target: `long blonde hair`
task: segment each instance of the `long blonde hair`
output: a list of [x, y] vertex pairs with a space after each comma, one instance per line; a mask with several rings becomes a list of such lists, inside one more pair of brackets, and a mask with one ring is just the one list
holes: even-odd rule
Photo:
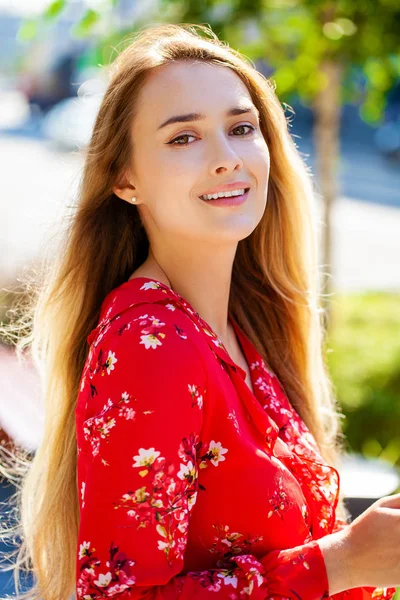
[[[79, 381], [88, 350], [87, 336], [97, 324], [102, 301], [111, 290], [125, 282], [147, 257], [149, 243], [136, 206], [120, 200], [112, 192], [117, 179], [130, 162], [132, 153], [129, 137], [130, 126], [139, 92], [153, 68], [175, 60], [192, 59], [225, 66], [235, 71], [245, 84], [259, 112], [262, 131], [270, 152], [270, 175], [267, 207], [261, 221], [251, 235], [239, 242], [233, 268], [229, 311], [279, 378], [290, 400], [314, 436], [326, 461], [334, 467], [340, 457], [343, 437], [339, 423], [341, 414], [334, 396], [324, 357], [324, 338], [323, 312], [319, 305], [316, 229], [313, 220], [313, 181], [290, 135], [286, 117], [272, 82], [259, 73], [249, 59], [219, 40], [208, 26], [192, 24], [165, 24], [146, 27], [139, 31], [111, 65], [110, 80], [99, 110], [85, 158], [77, 205], [55, 259], [43, 261], [39, 281], [29, 293], [30, 303], [19, 322], [3, 328], [3, 333], [18, 332], [22, 321], [24, 334], [18, 336], [17, 352], [29, 347], [41, 377], [45, 406], [44, 436], [33, 458], [20, 452], [12, 464], [3, 452], [2, 474], [11, 478], [17, 471], [20, 484], [14, 500], [18, 518], [14, 530], [22, 539], [14, 569], [16, 587], [20, 571], [31, 570], [35, 584], [21, 599], [39, 600], [65, 600], [74, 593], [76, 550], [79, 523], [75, 410]], [[341, 495], [337, 510], [347, 519], [348, 515]], [[11, 527], [2, 534], [10, 535]]]

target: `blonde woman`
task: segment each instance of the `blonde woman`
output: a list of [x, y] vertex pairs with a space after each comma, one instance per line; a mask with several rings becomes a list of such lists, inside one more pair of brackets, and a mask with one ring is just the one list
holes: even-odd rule
[[318, 600], [331, 597], [350, 600], [392, 598], [400, 581], [399, 561], [400, 495], [381, 499], [350, 525], [341, 494], [337, 460], [340, 454], [339, 414], [323, 358], [321, 314], [318, 304], [312, 181], [288, 132], [286, 116], [270, 82], [244, 57], [217, 39], [208, 27], [191, 25], [161, 25], [144, 28], [116, 59], [88, 149], [77, 208], [60, 257], [52, 266], [34, 309], [32, 347], [45, 384], [46, 420], [44, 437], [25, 478], [21, 498], [22, 545], [19, 565], [30, 564], [37, 582], [25, 599], [66, 600], [75, 592], [77, 600], [122, 599], [287, 599]]

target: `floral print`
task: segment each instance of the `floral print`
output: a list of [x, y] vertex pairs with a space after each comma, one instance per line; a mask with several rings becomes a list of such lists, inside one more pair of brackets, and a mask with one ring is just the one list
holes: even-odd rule
[[106, 561], [107, 572], [95, 574], [96, 568], [100, 563], [99, 559], [95, 556], [95, 550], [89, 542], [84, 541], [80, 546], [78, 555], [81, 562], [81, 570], [78, 582], [78, 593], [84, 592], [84, 596], [79, 596], [86, 600], [90, 600], [94, 598], [111, 597], [121, 596], [122, 592], [130, 589], [135, 583], [136, 579], [132, 572], [131, 568], [135, 563], [116, 547], [111, 544], [108, 552], [109, 560]]
[[207, 468], [208, 465], [211, 464], [217, 467], [221, 461], [225, 461], [225, 455], [228, 451], [228, 449], [222, 447], [220, 442], [216, 442], [212, 440], [209, 445], [207, 451], [204, 455], [200, 457], [201, 461], [199, 467], [202, 468]]
[[114, 505], [114, 509], [122, 509], [130, 520], [136, 521], [137, 529], [145, 528], [155, 524], [156, 530], [160, 537], [158, 541], [158, 549], [164, 552], [169, 563], [174, 559], [183, 557], [182, 553], [185, 545], [185, 537], [187, 525], [185, 521], [185, 510], [190, 511], [195, 502], [197, 475], [194, 465], [194, 450], [198, 441], [196, 436], [182, 440], [178, 453], [181, 460], [180, 468], [175, 477], [170, 476], [172, 470], [161, 453], [153, 448], [145, 449], [140, 447], [138, 455], [133, 457], [134, 461], [132, 467], [140, 469], [138, 473], [143, 480], [144, 485], [133, 492], [125, 493], [119, 501]]
[[215, 540], [211, 548], [209, 548], [210, 553], [220, 556], [220, 558], [216, 564], [218, 567], [222, 566], [234, 556], [245, 553], [247, 549], [251, 549], [254, 544], [262, 540], [263, 536], [254, 537], [237, 532], [231, 532], [229, 526], [229, 525], [222, 526], [214, 523], [213, 527], [216, 531]]
[[[220, 339], [186, 300], [161, 282], [141, 277], [123, 283], [104, 298], [97, 327], [88, 336], [89, 349], [80, 381], [76, 410], [80, 520], [76, 561], [76, 600], [97, 600], [105, 598], [160, 600], [218, 599], [289, 600], [319, 600], [330, 597], [325, 563], [317, 539], [348, 525], [335, 516], [340, 484], [338, 472], [323, 461], [314, 438], [287, 399], [282, 386], [235, 322], [231, 319], [251, 372], [254, 395], [245, 381], [246, 372], [233, 362]], [[336, 600], [392, 599], [395, 589], [356, 588], [331, 596]]]
[[288, 499], [288, 495], [284, 490], [282, 484], [282, 478], [279, 478], [278, 485], [278, 489], [274, 491], [273, 495], [269, 498], [269, 502], [271, 505], [271, 509], [268, 513], [268, 518], [277, 513], [282, 520], [283, 518], [283, 513], [290, 507], [291, 503]]
[[[135, 418], [135, 410], [129, 406], [131, 399], [128, 393], [124, 392], [115, 404], [109, 399], [99, 414], [86, 420], [83, 429], [85, 438], [90, 444], [93, 456], [97, 456], [99, 452], [101, 440], [108, 440], [112, 429], [116, 424], [116, 416], [127, 420]], [[104, 464], [109, 464], [103, 459], [101, 459]]]

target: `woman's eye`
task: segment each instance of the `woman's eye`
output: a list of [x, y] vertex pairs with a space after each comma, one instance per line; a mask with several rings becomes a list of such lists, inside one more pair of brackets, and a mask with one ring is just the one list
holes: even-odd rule
[[249, 135], [252, 131], [256, 130], [254, 129], [256, 128], [251, 125], [246, 124], [244, 125], [240, 125], [234, 128], [234, 130], [247, 127], [250, 128], [251, 131], [243, 135]]
[[179, 136], [167, 144], [172, 145], [187, 145], [187, 142], [182, 144], [178, 143], [177, 142], [176, 144], [177, 140], [181, 140], [183, 138], [196, 137], [188, 134], [184, 134]]
[[[178, 143], [178, 140], [180, 140], [184, 138], [194, 137], [196, 137], [190, 134], [183, 134], [179, 136], [167, 143], [170, 145], [175, 145], [179, 146], [180, 145], [182, 146], [190, 144], [188, 142], [182, 143]], [[250, 135], [253, 130], [254, 132], [256, 128], [251, 125], [247, 124], [245, 125], [240, 125], [234, 128], [233, 131], [243, 128], [250, 128], [250, 131], [244, 134], [243, 135], [243, 136]], [[243, 137], [240, 135], [238, 136], [234, 136], [237, 137]]]

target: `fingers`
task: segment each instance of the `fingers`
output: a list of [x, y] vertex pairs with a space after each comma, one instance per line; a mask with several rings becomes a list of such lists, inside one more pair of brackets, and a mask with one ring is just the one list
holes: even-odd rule
[[400, 493], [399, 493], [388, 496], [385, 496], [379, 499], [377, 502], [380, 506], [394, 508], [400, 508]]

